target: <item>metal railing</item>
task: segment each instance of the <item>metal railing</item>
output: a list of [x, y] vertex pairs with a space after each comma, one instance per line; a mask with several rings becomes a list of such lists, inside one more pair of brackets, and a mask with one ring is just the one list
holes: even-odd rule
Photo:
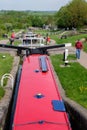
[[9, 79], [11, 80], [11, 87], [13, 90], [14, 80], [14, 79], [12, 75], [8, 73], [7, 73], [3, 75], [1, 79], [1, 87], [4, 87], [4, 79], [8, 78]]

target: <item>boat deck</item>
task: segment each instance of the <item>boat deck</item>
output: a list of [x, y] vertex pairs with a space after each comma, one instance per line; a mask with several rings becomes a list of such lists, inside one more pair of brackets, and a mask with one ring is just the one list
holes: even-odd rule
[[49, 57], [37, 54], [35, 55], [30, 55], [30, 56], [25, 58], [24, 61], [22, 69], [22, 73], [20, 82], [18, 96], [17, 100], [16, 107], [13, 124], [13, 129], [11, 130], [71, 130], [68, 120], [65, 108], [59, 92], [58, 89], [58, 87], [55, 81], [51, 67], [51, 66], [48, 58]]

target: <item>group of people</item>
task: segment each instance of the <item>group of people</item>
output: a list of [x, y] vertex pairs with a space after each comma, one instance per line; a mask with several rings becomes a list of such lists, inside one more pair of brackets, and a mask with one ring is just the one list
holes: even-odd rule
[[[83, 47], [83, 43], [78, 39], [75, 44], [76, 52], [76, 58], [79, 59], [80, 59], [80, 56], [81, 50]], [[10, 40], [10, 45], [13, 45], [15, 39], [15, 35], [14, 31], [13, 31], [9, 40]], [[47, 44], [51, 43], [50, 42], [50, 38], [47, 34], [46, 43]]]

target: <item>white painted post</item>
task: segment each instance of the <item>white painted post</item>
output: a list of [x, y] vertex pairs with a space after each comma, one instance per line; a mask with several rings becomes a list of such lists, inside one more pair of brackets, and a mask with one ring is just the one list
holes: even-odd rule
[[11, 80], [11, 85], [13, 86], [11, 86], [13, 90], [14, 80], [14, 79], [12, 75], [8, 73], [7, 73], [3, 75], [1, 79], [1, 85], [3, 88], [4, 84], [3, 86], [4, 82], [4, 79], [7, 78]]
[[68, 49], [65, 49], [65, 62], [67, 60], [68, 54]]

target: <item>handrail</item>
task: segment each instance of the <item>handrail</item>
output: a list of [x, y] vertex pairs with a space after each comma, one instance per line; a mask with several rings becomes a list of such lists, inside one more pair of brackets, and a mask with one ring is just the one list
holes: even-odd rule
[[7, 73], [3, 75], [1, 79], [1, 87], [5, 86], [3, 85], [4, 83], [4, 79], [7, 78], [11, 80], [11, 86], [12, 84], [11, 88], [13, 89], [14, 81], [14, 79], [12, 75], [8, 73]]

